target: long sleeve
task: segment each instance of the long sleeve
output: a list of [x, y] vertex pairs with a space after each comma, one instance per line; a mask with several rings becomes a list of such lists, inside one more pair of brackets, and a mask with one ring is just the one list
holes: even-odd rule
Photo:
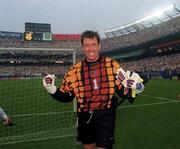
[[9, 117], [7, 115], [1, 107], [0, 108], [0, 118], [3, 119], [7, 119]]
[[70, 102], [74, 99], [75, 96], [73, 96], [75, 95], [68, 92], [63, 92], [58, 89], [60, 88], [57, 88], [57, 92], [56, 90], [55, 94], [50, 94], [52, 97], [58, 101], [65, 103]]

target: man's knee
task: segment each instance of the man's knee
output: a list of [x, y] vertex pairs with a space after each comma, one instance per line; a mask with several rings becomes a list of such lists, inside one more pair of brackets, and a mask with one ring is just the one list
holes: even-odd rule
[[96, 149], [96, 144], [94, 143], [92, 144], [83, 144], [83, 148], [86, 149]]

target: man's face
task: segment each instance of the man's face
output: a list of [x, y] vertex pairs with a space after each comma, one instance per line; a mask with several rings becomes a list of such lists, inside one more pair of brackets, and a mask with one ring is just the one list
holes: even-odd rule
[[94, 37], [95, 38], [85, 38], [83, 41], [83, 48], [82, 46], [83, 52], [84, 52], [88, 62], [95, 62], [99, 57], [100, 44], [98, 44], [98, 40]]

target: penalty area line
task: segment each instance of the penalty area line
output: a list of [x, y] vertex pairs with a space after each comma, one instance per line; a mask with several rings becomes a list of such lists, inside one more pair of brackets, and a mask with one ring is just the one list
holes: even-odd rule
[[176, 103], [180, 101], [168, 101], [166, 102], [160, 102], [147, 104], [131, 105], [118, 107], [120, 108], [117, 109], [123, 108], [127, 108], [140, 107], [147, 106], [158, 105], [165, 104]]
[[160, 99], [168, 101], [178, 101], [173, 99], [161, 97], [149, 95], [147, 94], [140, 94], [140, 96], [149, 97], [157, 99]]
[[157, 99], [161, 99], [165, 101], [161, 102], [151, 103], [146, 104], [132, 105], [124, 106], [119, 107], [121, 108], [128, 108], [139, 107], [146, 106], [159, 105], [163, 104], [176, 103], [180, 103], [180, 101], [172, 99], [161, 97], [148, 95], [146, 94], [140, 94], [140, 96], [149, 97]]

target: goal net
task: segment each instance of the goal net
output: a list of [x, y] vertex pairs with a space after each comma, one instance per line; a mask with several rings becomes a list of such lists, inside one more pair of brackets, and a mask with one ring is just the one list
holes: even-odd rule
[[0, 106], [6, 111], [7, 115], [11, 118], [15, 125], [12, 127], [7, 127], [0, 123], [0, 144], [7, 144], [28, 141], [62, 137], [75, 135], [75, 113], [73, 107], [75, 107], [73, 103], [62, 103], [55, 100], [49, 95], [45, 89], [42, 84], [42, 80], [44, 76], [48, 73], [55, 74], [56, 78], [56, 86], [59, 86], [65, 73], [75, 62], [75, 50], [71, 49], [50, 49], [42, 48], [44, 49], [36, 48], [0, 48]]

